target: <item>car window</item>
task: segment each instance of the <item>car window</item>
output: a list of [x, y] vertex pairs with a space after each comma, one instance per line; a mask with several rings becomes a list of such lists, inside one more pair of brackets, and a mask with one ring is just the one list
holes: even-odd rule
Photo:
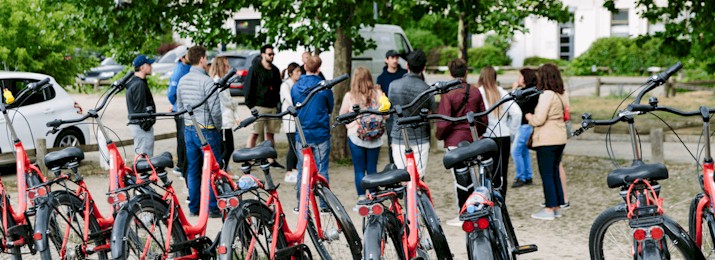
[[101, 63], [102, 66], [113, 65], [118, 65], [118, 63], [111, 58], [108, 58], [104, 59]]
[[237, 69], [247, 67], [246, 64], [246, 58], [244, 57], [228, 57], [228, 61], [231, 66], [232, 67]]
[[160, 63], [174, 63], [176, 59], [176, 53], [174, 52], [168, 52], [157, 62]]
[[[53, 99], [57, 95], [53, 87], [48, 87], [41, 91], [36, 93], [28, 97], [24, 100], [15, 100], [15, 102], [21, 102], [22, 106], [26, 106], [39, 103]], [[26, 88], [28, 84], [33, 83], [39, 81], [32, 79], [5, 79], [0, 82], [2, 88], [10, 90], [17, 99], [17, 94]], [[3, 96], [2, 102], [6, 103]]]
[[399, 33], [395, 33], [394, 35], [394, 39], [396, 46], [397, 49], [395, 50], [400, 54], [406, 54], [410, 52], [409, 46], [406, 41], [404, 37], [400, 34]]

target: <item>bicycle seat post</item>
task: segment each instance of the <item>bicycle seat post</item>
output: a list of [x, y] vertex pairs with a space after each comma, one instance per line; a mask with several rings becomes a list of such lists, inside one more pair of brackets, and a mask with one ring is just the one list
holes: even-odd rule
[[270, 163], [267, 161], [269, 160], [262, 160], [260, 164], [260, 167], [264, 174], [266, 181], [266, 185], [268, 190], [276, 189], [274, 183], [270, 174]]

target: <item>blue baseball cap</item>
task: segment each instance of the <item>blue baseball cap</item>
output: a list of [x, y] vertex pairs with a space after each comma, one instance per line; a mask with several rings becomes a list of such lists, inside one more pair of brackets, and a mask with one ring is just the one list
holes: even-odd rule
[[133, 61], [133, 67], [137, 67], [141, 66], [145, 64], [151, 64], [155, 62], [155, 61], [156, 60], [147, 58], [145, 55], [138, 55]]

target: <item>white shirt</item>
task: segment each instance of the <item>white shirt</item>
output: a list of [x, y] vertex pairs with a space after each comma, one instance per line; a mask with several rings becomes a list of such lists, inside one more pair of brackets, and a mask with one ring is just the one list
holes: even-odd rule
[[[508, 101], [500, 106], [502, 110], [502, 113], [498, 118], [494, 111], [488, 114], [488, 126], [486, 131], [483, 136], [486, 137], [507, 137], [518, 132], [518, 129], [521, 123], [522, 112], [517, 104], [512, 101]], [[484, 104], [486, 109], [490, 109], [491, 105], [488, 100], [484, 88], [480, 86], [479, 90], [482, 96]], [[498, 86], [497, 88], [502, 98], [508, 95], [508, 92]]]
[[[279, 92], [281, 103], [281, 111], [286, 111], [289, 107], [293, 105], [292, 98], [290, 93], [291, 89], [295, 82], [290, 78], [288, 78], [281, 84]], [[295, 123], [294, 118], [290, 115], [285, 115], [283, 118], [282, 131], [285, 133], [295, 133]]]

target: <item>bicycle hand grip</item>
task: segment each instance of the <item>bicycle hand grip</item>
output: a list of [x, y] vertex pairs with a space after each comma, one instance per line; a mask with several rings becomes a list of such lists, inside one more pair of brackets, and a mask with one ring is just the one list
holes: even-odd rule
[[36, 91], [41, 90], [44, 86], [48, 84], [50, 80], [50, 78], [46, 78], [38, 82], [29, 84], [27, 88], [31, 91]]
[[250, 117], [246, 119], [242, 121], [241, 121], [238, 127], [238, 129], [244, 128], [249, 125], [255, 122], [258, 118], [256, 117]]
[[227, 82], [235, 75], [237, 71], [235, 68], [231, 68], [218, 82], [219, 86], [223, 87], [226, 86]]
[[58, 119], [56, 119], [54, 120], [46, 123], [47, 128], [48, 127], [52, 127], [54, 128], [58, 127], [63, 124], [62, 120]]
[[116, 81], [111, 85], [114, 87], [124, 86], [129, 79], [133, 76], [134, 76], [134, 72], [129, 71], [124, 77], [123, 77], [117, 81]]
[[681, 69], [683, 65], [679, 60], [677, 63], [671, 66], [663, 72], [660, 73], [655, 76], [655, 81], [660, 82], [664, 82], [668, 80], [670, 76], [671, 76]]
[[453, 79], [455, 80], [447, 81], [441, 81], [434, 84], [434, 87], [438, 89], [439, 92], [443, 93], [461, 87], [462, 81], [459, 79]]
[[357, 116], [357, 113], [353, 112], [351, 112], [349, 113], [343, 114], [336, 117], [336, 120], [337, 124], [346, 124], [351, 122], [355, 120]]
[[406, 125], [415, 123], [419, 123], [423, 121], [423, 117], [419, 115], [415, 115], [417, 116], [413, 116], [397, 118], [396, 123], [397, 121], [397, 125]]
[[648, 112], [653, 111], [656, 109], [653, 106], [644, 104], [629, 104], [628, 106], [628, 110], [636, 112]]
[[325, 83], [324, 83], [327, 88], [330, 88], [339, 83], [349, 78], [349, 74], [345, 73], [347, 74], [343, 74], [331, 80], [326, 80]]

